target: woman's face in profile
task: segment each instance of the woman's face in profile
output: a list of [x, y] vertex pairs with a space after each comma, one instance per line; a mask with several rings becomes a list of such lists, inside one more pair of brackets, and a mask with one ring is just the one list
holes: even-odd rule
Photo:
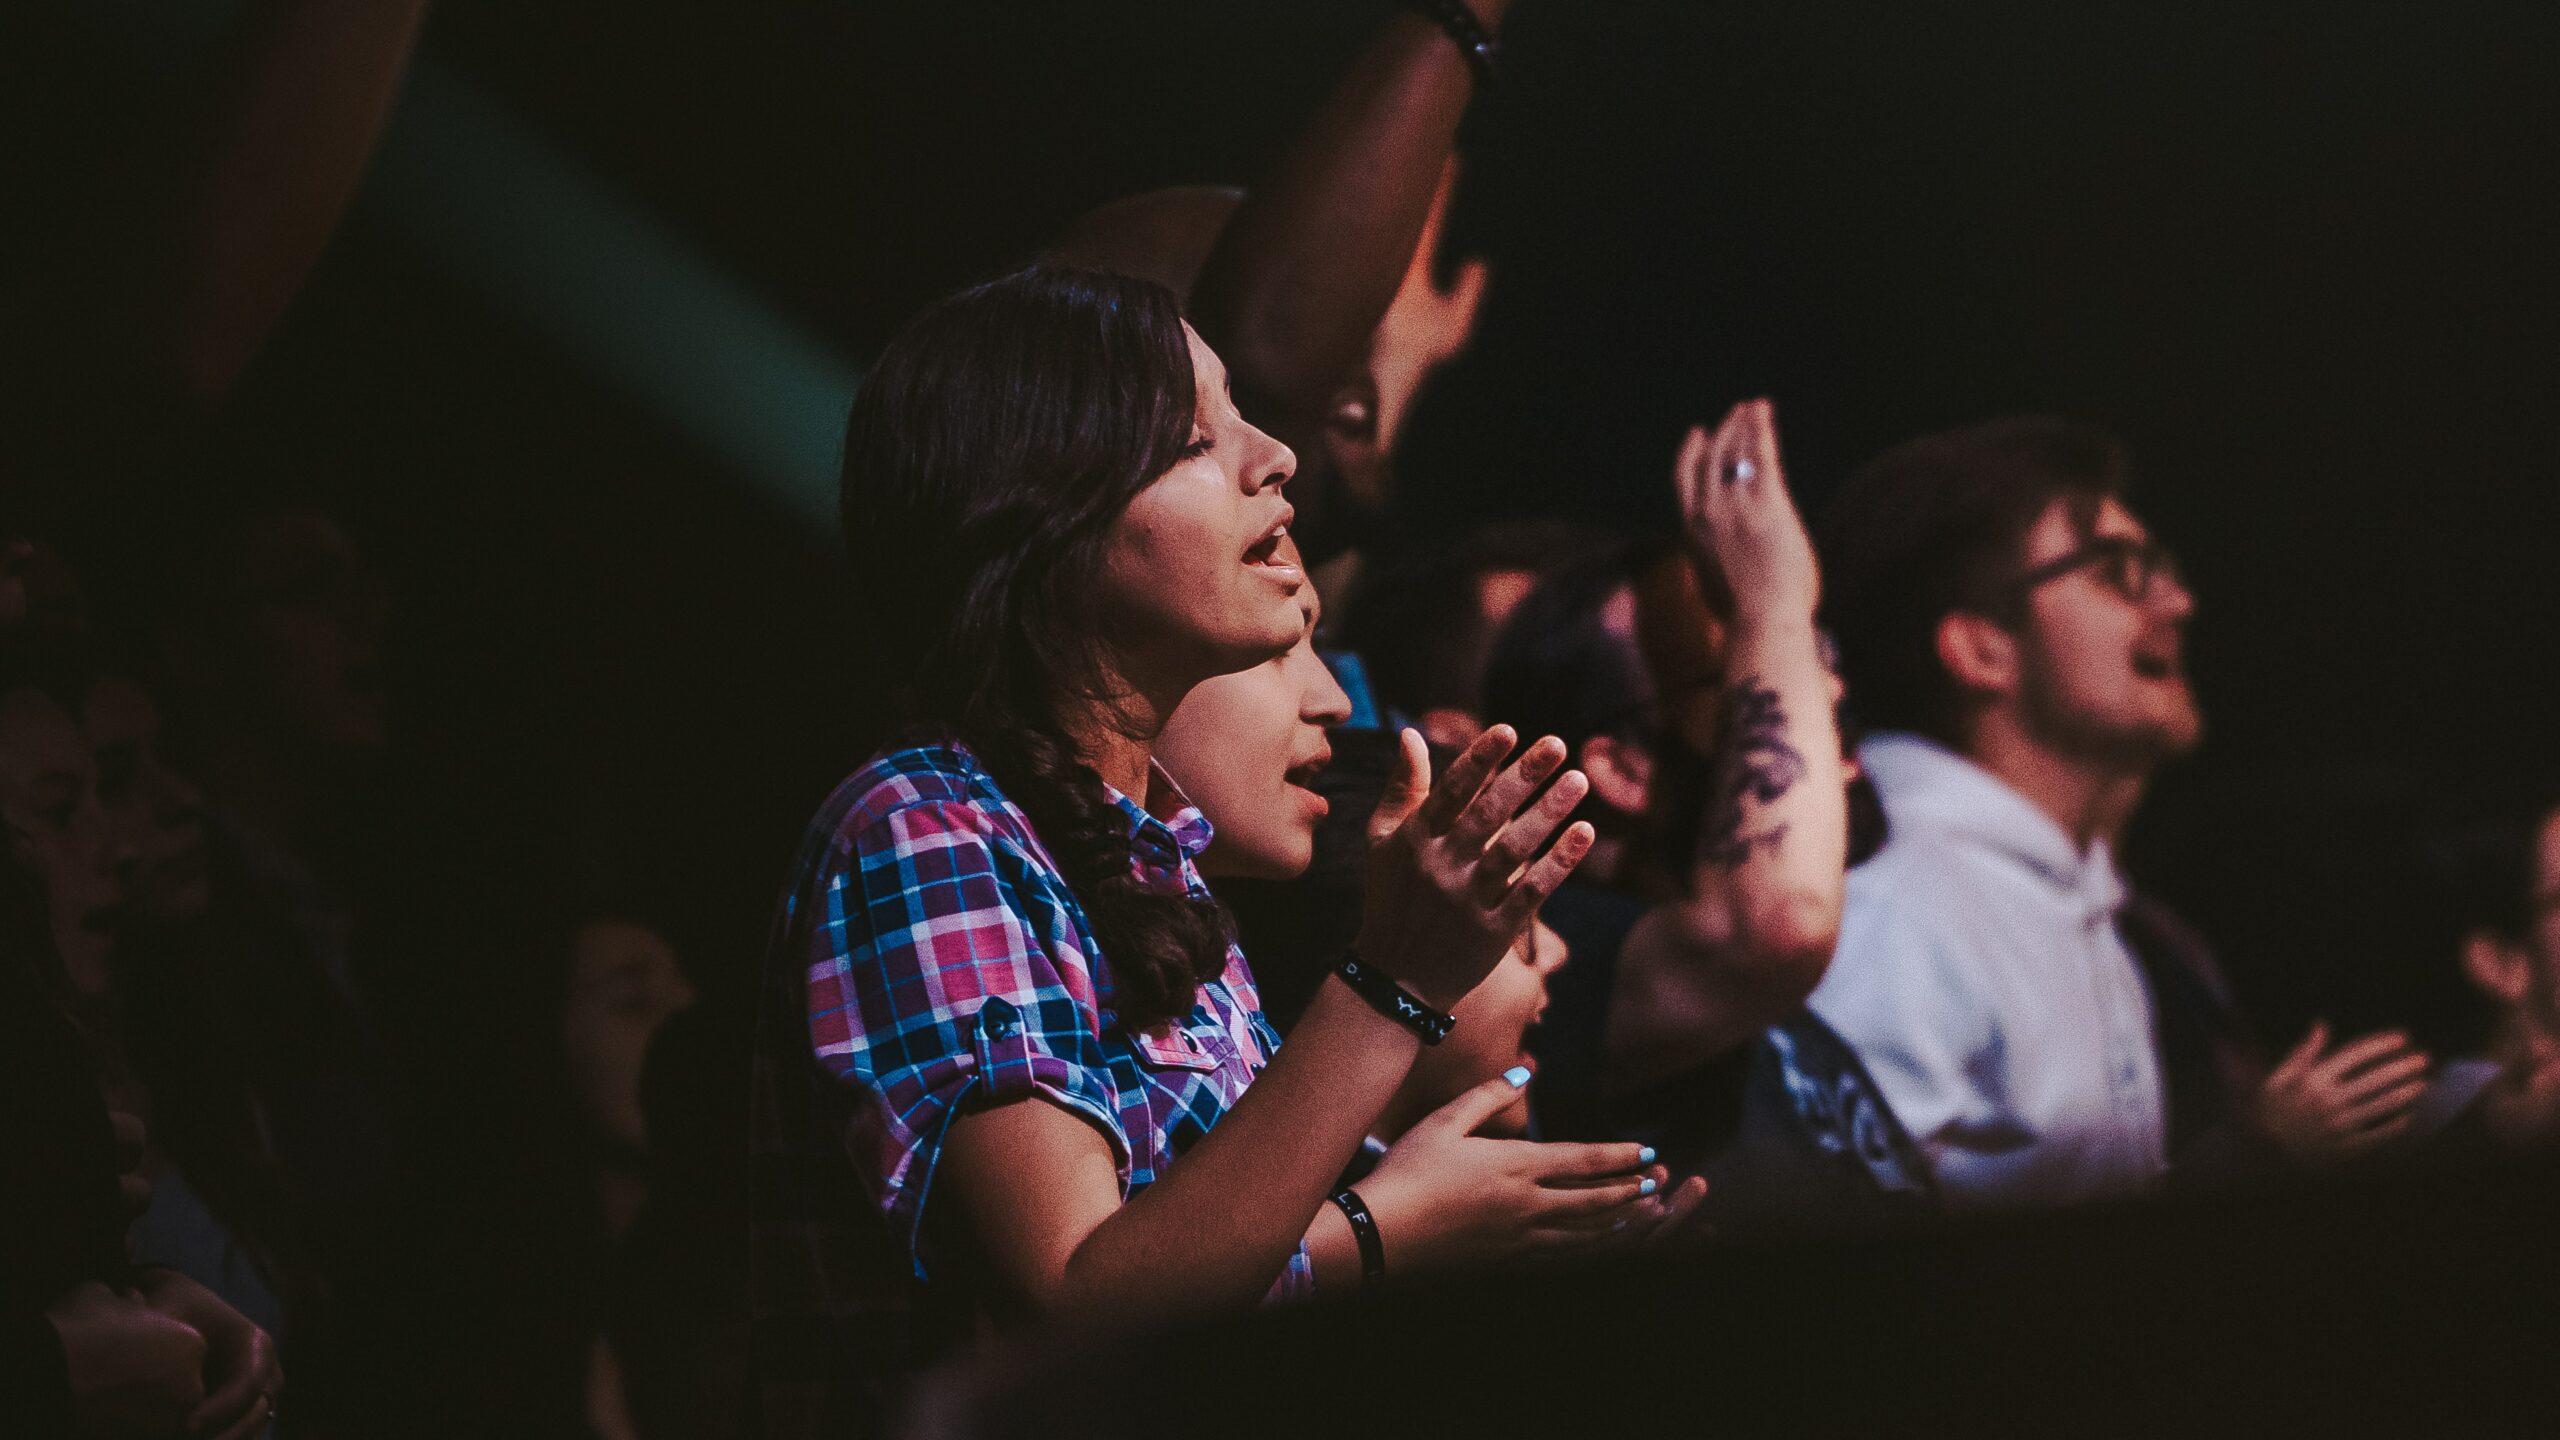
[[645, 1148], [645, 1124], [641, 1102], [641, 1081], [651, 1039], [664, 1022], [694, 1002], [694, 991], [671, 944], [653, 928], [626, 920], [598, 919], [579, 926], [572, 939], [562, 1040], [570, 1091], [595, 1136], [628, 1154]]
[[1204, 678], [1251, 668], [1287, 651], [1304, 631], [1299, 596], [1307, 581], [1293, 554], [1282, 555], [1291, 511], [1282, 486], [1296, 468], [1291, 451], [1244, 420], [1228, 395], [1224, 366], [1187, 326], [1198, 401], [1191, 444], [1185, 455], [1133, 499], [1108, 536], [1098, 600], [1104, 636], [1121, 663], [1122, 677], [1141, 690], [1186, 689]]
[[117, 850], [98, 799], [95, 770], [89, 744], [67, 711], [38, 689], [22, 688], [0, 697], [0, 817], [5, 817], [9, 841], [44, 881], [50, 926], [59, 956], [76, 983], [87, 989], [103, 988], [120, 896]]
[[[1539, 920], [1520, 936], [1504, 959], [1451, 1011], [1458, 1024], [1444, 1043], [1424, 1050], [1406, 1083], [1425, 1089], [1424, 1105], [1434, 1108], [1517, 1065], [1536, 1065], [1525, 1049], [1527, 1031], [1542, 1018], [1548, 1003], [1550, 979], [1569, 957], [1562, 936]], [[1478, 1133], [1514, 1136], [1525, 1133], [1528, 1115], [1525, 1107], [1513, 1106], [1502, 1111]]]
[[[1329, 807], [1311, 786], [1332, 755], [1326, 731], [1350, 716], [1350, 700], [1314, 649], [1313, 636], [1320, 613], [1312, 586], [1301, 591], [1303, 626], [1298, 642], [1282, 655], [1257, 666], [1199, 683], [1182, 702], [1156, 742], [1156, 757], [1212, 825], [1216, 837], [1199, 862], [1205, 875], [1284, 879], [1303, 873], [1312, 861], [1315, 829]], [[1282, 552], [1294, 564], [1294, 548]]]
[[126, 677], [111, 675], [99, 678], [83, 697], [80, 720], [95, 754], [98, 793], [113, 842], [127, 857], [126, 900], [138, 910], [164, 920], [185, 920], [202, 914], [211, 904], [202, 796], [165, 764], [161, 752], [163, 725], [160, 709], [148, 690]]

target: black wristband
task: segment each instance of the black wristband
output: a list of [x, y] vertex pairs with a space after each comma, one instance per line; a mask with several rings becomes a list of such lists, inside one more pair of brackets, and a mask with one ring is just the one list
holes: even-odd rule
[[1496, 78], [1497, 42], [1465, 0], [1403, 0], [1404, 6], [1434, 21], [1456, 45], [1480, 86], [1490, 86]]
[[1374, 1218], [1357, 1192], [1347, 1188], [1331, 1196], [1331, 1202], [1341, 1210], [1352, 1230], [1360, 1257], [1363, 1286], [1379, 1283], [1385, 1278], [1386, 1269], [1382, 1242]]
[[1365, 964], [1354, 950], [1346, 950], [1334, 970], [1343, 980], [1375, 1009], [1413, 1031], [1425, 1044], [1437, 1045], [1454, 1029], [1454, 1017], [1427, 1006], [1389, 977]]

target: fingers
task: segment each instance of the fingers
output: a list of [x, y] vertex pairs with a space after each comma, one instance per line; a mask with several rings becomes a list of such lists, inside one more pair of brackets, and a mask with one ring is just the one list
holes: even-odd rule
[[1498, 925], [1506, 934], [1515, 935], [1526, 926], [1536, 911], [1586, 857], [1596, 843], [1596, 830], [1589, 822], [1577, 821], [1529, 868], [1507, 896], [1497, 914]]
[[1465, 335], [1479, 309], [1489, 282], [1490, 263], [1482, 258], [1471, 258], [1460, 263], [1454, 274], [1451, 286], [1443, 294], [1447, 312], [1452, 317], [1452, 326], [1458, 333], [1451, 338], [1459, 344], [1464, 344]]
[[1650, 1147], [1627, 1143], [1518, 1142], [1526, 1148], [1521, 1173], [1549, 1185], [1637, 1176], [1655, 1157]]
[[2342, 1106], [2363, 1101], [2375, 1095], [2404, 1087], [2413, 1081], [2423, 1085], [2430, 1058], [2422, 1054], [2411, 1054], [2372, 1066], [2337, 1087], [2337, 1101]]
[[2337, 1117], [2340, 1124], [2355, 1130], [2368, 1129], [2385, 1120], [2403, 1115], [2423, 1096], [2428, 1084], [2422, 1077], [2370, 1096], [2342, 1108]]
[[1519, 873], [1567, 820], [1589, 791], [1589, 781], [1581, 771], [1568, 771], [1542, 794], [1534, 806], [1504, 826], [1478, 866], [1473, 882], [1478, 901], [1491, 908], [1502, 900]]
[[1526, 1067], [1516, 1067], [1502, 1075], [1471, 1088], [1445, 1104], [1414, 1127], [1417, 1131], [1429, 1127], [1453, 1130], [1461, 1134], [1472, 1134], [1505, 1110], [1525, 1102], [1525, 1085], [1530, 1077]]
[[1754, 398], [1737, 407], [1743, 457], [1752, 460], [1757, 472], [1744, 486], [1757, 488], [1761, 494], [1786, 496], [1778, 445], [1773, 403], [1765, 398]]
[[2348, 1078], [2364, 1068], [2394, 1057], [2410, 1048], [2410, 1043], [2406, 1035], [2396, 1031], [2388, 1031], [2366, 1036], [2346, 1044], [2321, 1062], [2314, 1074], [2326, 1083], [2334, 1085], [2345, 1083]]
[[2269, 1076], [2270, 1083], [2278, 1077], [2288, 1077], [2307, 1069], [2316, 1062], [2328, 1043], [2328, 1027], [2325, 1020], [2315, 1020], [2300, 1043], [2282, 1059]]
[[1702, 516], [1702, 500], [1712, 445], [1710, 437], [1704, 427], [1692, 426], [1685, 434], [1674, 465], [1675, 490], [1681, 515], [1694, 527]]
[[1511, 820], [1566, 759], [1568, 752], [1563, 740], [1548, 735], [1535, 742], [1513, 763], [1477, 794], [1445, 832], [1449, 844], [1458, 854], [1471, 858], [1480, 854], [1498, 829]]
[[1696, 1214], [1708, 1193], [1708, 1181], [1702, 1176], [1694, 1176], [1685, 1180], [1660, 1202], [1663, 1213], [1654, 1220], [1639, 1239], [1641, 1243], [1653, 1243], [1674, 1234]]
[[1399, 733], [1399, 759], [1383, 790], [1368, 826], [1368, 839], [1373, 846], [1384, 841], [1404, 825], [1421, 806], [1431, 790], [1428, 744], [1417, 730], [1408, 727]]
[[[255, 1440], [265, 1432], [273, 1414], [273, 1404], [262, 1394], [253, 1396], [253, 1403], [236, 1421], [227, 1427], [210, 1433], [207, 1440]], [[202, 1428], [191, 1429], [190, 1434], [208, 1434]]]
[[1487, 728], [1460, 755], [1430, 789], [1417, 814], [1423, 829], [1433, 834], [1446, 834], [1516, 742], [1517, 734], [1509, 725], [1497, 724]]
[[272, 1340], [262, 1331], [250, 1327], [245, 1341], [223, 1345], [223, 1353], [211, 1357], [208, 1368], [220, 1370], [220, 1382], [189, 1415], [188, 1429], [191, 1434], [213, 1434], [228, 1440], [235, 1436], [252, 1437], [264, 1428], [270, 1411], [267, 1395], [280, 1384], [281, 1375], [275, 1359]]

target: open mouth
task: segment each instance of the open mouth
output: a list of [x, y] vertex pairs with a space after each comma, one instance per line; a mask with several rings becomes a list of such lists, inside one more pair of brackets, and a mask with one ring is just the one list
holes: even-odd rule
[[1294, 507], [1283, 509], [1275, 523], [1248, 547], [1243, 556], [1245, 564], [1271, 567], [1295, 571], [1295, 567], [1282, 558], [1280, 552], [1288, 538], [1288, 527], [1294, 519]]
[[2145, 679], [2163, 681], [2179, 678], [2180, 667], [2174, 655], [2138, 652], [2132, 656], [2131, 664], [2135, 673]]
[[1289, 768], [1284, 773], [1284, 781], [1291, 786], [1312, 791], [1318, 778], [1332, 760], [1332, 753], [1329, 746], [1313, 757]]

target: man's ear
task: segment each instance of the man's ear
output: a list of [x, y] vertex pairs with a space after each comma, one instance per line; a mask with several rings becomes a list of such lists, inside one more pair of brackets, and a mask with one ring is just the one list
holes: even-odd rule
[[1610, 808], [1626, 815], [1642, 815], [1647, 811], [1653, 774], [1653, 758], [1640, 742], [1604, 735], [1585, 740], [1579, 766], [1590, 781], [1592, 795]]
[[2019, 666], [2016, 636], [1988, 617], [1956, 611], [1941, 619], [1935, 634], [1936, 653], [1951, 677], [1963, 689], [1994, 695], [2006, 695], [2017, 687]]
[[2487, 931], [2474, 931], [2466, 934], [2461, 944], [2462, 968], [2472, 984], [2495, 1002], [2509, 1006], [2522, 1004], [2531, 986], [2531, 963], [2522, 946]]

